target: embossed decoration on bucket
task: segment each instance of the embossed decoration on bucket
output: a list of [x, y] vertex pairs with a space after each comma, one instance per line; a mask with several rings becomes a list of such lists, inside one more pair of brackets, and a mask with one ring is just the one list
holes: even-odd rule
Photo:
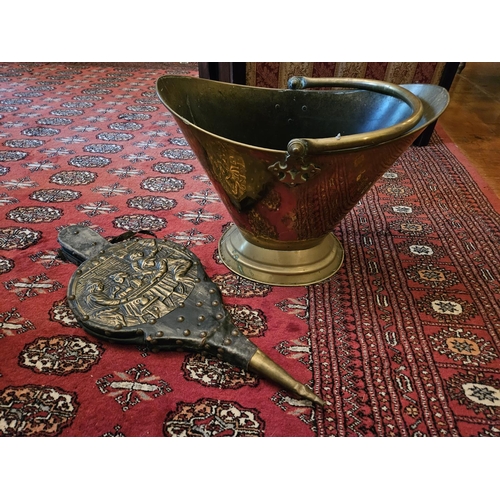
[[162, 102], [173, 115], [221, 198], [234, 222], [219, 241], [220, 258], [233, 272], [252, 280], [268, 284], [287, 286], [305, 285], [323, 281], [337, 272], [343, 261], [344, 249], [332, 232], [336, 226], [427, 126], [438, 118], [448, 105], [449, 95], [443, 87], [427, 84], [394, 85], [390, 83], [364, 79], [292, 77], [286, 90], [260, 88], [179, 76], [163, 76], [157, 80], [157, 92]]

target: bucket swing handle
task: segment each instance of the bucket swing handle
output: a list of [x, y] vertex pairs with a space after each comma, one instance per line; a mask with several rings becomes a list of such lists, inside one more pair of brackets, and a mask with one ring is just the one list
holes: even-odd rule
[[311, 138], [294, 138], [287, 144], [287, 151], [290, 157], [303, 157], [309, 154], [318, 154], [327, 153], [339, 150], [368, 146], [389, 141], [403, 135], [414, 127], [420, 120], [423, 115], [423, 105], [420, 99], [410, 91], [396, 84], [376, 80], [349, 78], [311, 78], [300, 76], [293, 76], [288, 81], [288, 90], [300, 90], [317, 87], [336, 87], [365, 90], [385, 94], [402, 100], [413, 110], [409, 117], [395, 125], [369, 132], [336, 137], [315, 139]]

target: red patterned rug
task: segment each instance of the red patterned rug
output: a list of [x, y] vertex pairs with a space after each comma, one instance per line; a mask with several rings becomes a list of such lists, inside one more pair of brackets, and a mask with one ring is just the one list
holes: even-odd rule
[[[217, 239], [232, 221], [171, 116], [158, 100], [154, 88], [157, 77], [169, 73], [197, 75], [196, 65], [0, 64], [0, 436], [497, 436], [500, 432], [500, 221], [498, 200], [486, 196], [464, 160], [440, 131], [425, 148], [410, 148], [335, 230], [346, 251], [345, 262], [338, 274], [325, 283], [309, 287], [284, 288], [255, 284], [233, 275], [217, 258]], [[328, 404], [322, 408], [298, 399], [272, 383], [204, 355], [179, 352], [152, 353], [144, 348], [105, 343], [85, 333], [76, 323], [65, 298], [68, 283], [76, 268], [59, 257], [57, 238], [60, 229], [76, 223], [85, 224], [106, 237], [143, 229], [186, 246], [200, 258], [209, 276], [220, 287], [227, 308], [237, 325], [258, 347], [299, 380], [311, 386]]]

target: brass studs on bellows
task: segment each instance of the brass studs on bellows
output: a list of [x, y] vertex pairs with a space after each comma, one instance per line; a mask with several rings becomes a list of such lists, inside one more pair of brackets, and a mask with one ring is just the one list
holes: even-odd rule
[[[145, 340], [150, 344], [153, 345], [157, 344], [158, 340], [157, 342], [156, 338], [153, 338], [152, 335], [148, 335]], [[160, 352], [159, 351], [158, 347], [155, 347], [151, 349], [153, 352]], [[156, 351], [155, 350], [156, 348]]]

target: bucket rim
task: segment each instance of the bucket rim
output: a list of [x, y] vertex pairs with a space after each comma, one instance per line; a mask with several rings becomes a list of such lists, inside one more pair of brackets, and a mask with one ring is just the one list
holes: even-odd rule
[[[424, 110], [419, 120], [415, 125], [399, 135], [388, 139], [359, 145], [342, 147], [331, 150], [325, 150], [320, 153], [315, 151], [311, 154], [326, 154], [356, 151], [373, 148], [402, 139], [419, 132], [430, 124], [437, 120], [446, 108], [449, 102], [449, 93], [445, 88], [434, 84], [420, 83], [399, 84], [391, 84], [401, 88], [406, 92], [410, 93], [422, 103]], [[198, 77], [179, 75], [167, 75], [159, 76], [156, 82], [156, 93], [162, 103], [175, 117], [190, 127], [219, 140], [244, 148], [273, 154], [290, 155], [290, 146], [299, 141], [308, 141], [308, 145], [324, 139], [313, 138], [299, 138], [289, 141], [287, 149], [278, 149], [263, 147], [234, 140], [217, 134], [197, 125], [173, 110], [163, 97], [160, 89], [161, 81], [166, 80], [183, 80], [187, 81], [204, 80], [211, 85], [220, 86], [237, 87], [247, 90], [256, 90], [260, 92], [288, 92], [292, 93], [310, 91], [305, 89], [281, 89], [255, 86], [204, 79]], [[424, 96], [417, 94], [411, 90], [431, 90], [434, 94], [432, 101]], [[434, 105], [438, 94], [447, 96], [439, 109], [435, 109]], [[347, 78], [338, 80], [389, 83], [377, 80]], [[339, 92], [334, 90], [315, 90], [315, 92]], [[301, 150], [300, 156], [304, 156], [308, 151]], [[371, 91], [364, 89], [349, 88], [354, 91], [359, 90]], [[364, 134], [352, 134], [344, 137], [351, 137]], [[391, 127], [387, 127], [379, 130], [385, 130]], [[427, 113], [430, 109], [431, 115]]]

